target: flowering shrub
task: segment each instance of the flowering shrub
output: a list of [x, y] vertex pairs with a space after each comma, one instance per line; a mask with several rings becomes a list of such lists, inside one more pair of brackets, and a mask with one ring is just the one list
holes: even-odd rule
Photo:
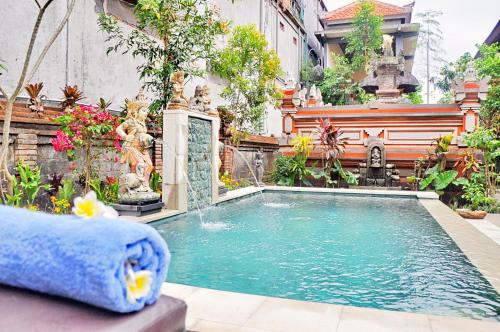
[[58, 152], [66, 152], [68, 159], [73, 161], [76, 157], [76, 152], [79, 148], [83, 150], [85, 161], [84, 167], [85, 185], [85, 192], [88, 192], [93, 172], [97, 163], [94, 163], [100, 153], [92, 148], [98, 144], [121, 152], [120, 137], [115, 130], [119, 124], [119, 117], [113, 115], [92, 105], [79, 105], [72, 109], [68, 109], [67, 113], [51, 120], [61, 126], [61, 129], [56, 133], [56, 137], [51, 140], [54, 150]]

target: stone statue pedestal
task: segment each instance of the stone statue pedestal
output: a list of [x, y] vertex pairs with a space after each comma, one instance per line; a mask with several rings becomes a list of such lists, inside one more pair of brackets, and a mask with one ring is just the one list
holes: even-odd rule
[[185, 212], [199, 205], [201, 209], [204, 206], [217, 203], [219, 194], [218, 169], [219, 158], [218, 150], [220, 119], [203, 113], [182, 109], [169, 107], [163, 113], [163, 191], [163, 201], [167, 209]]
[[121, 216], [130, 216], [139, 217], [160, 212], [165, 204], [158, 199], [155, 201], [148, 201], [136, 202], [133, 204], [114, 204], [113, 207], [119, 214]]

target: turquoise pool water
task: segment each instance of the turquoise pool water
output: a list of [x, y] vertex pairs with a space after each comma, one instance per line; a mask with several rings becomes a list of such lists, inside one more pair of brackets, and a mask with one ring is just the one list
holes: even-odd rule
[[286, 298], [403, 311], [484, 318], [500, 320], [500, 296], [469, 261], [452, 240], [416, 199], [293, 193], [265, 193], [265, 205], [259, 194], [204, 210], [204, 224], [200, 222], [197, 213], [190, 213], [153, 224], [165, 238], [172, 253], [172, 260], [167, 281], [201, 287]]

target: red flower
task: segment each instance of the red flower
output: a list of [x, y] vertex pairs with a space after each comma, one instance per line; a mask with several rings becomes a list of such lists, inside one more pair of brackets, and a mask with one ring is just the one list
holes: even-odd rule
[[56, 137], [52, 139], [51, 138], [51, 142], [55, 151], [59, 152], [63, 152], [69, 150], [71, 150], [75, 148], [69, 136], [68, 136], [64, 133], [62, 131], [58, 130], [56, 133]]

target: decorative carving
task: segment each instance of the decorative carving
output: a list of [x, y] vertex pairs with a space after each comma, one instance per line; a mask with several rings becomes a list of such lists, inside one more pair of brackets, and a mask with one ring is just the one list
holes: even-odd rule
[[394, 164], [386, 164], [385, 148], [382, 140], [374, 137], [369, 137], [368, 142], [366, 162], [359, 163], [359, 170], [354, 171], [355, 176], [358, 178], [361, 185], [376, 186], [384, 186], [389, 187], [398, 186], [400, 180], [399, 173]]
[[386, 34], [384, 34], [383, 37], [383, 41], [382, 45], [383, 55], [386, 56], [394, 56], [394, 54], [392, 46], [394, 37]]
[[195, 111], [206, 113], [210, 115], [217, 116], [218, 112], [211, 108], [211, 104], [210, 91], [208, 85], [199, 85], [195, 88], [195, 92], [194, 96], [190, 98], [189, 103], [189, 109]]
[[257, 181], [256, 186], [264, 186], [263, 182], [264, 170], [263, 156], [265, 155], [263, 153], [262, 148], [260, 150], [256, 152], [255, 158], [256, 158], [255, 162], [256, 178]]
[[147, 129], [145, 121], [148, 115], [148, 104], [141, 91], [135, 100], [130, 101], [126, 104], [128, 112], [125, 121], [119, 126], [116, 129], [117, 134], [121, 136], [124, 140], [121, 159], [121, 163], [125, 165], [127, 169], [124, 175], [120, 179], [120, 185], [119, 202], [127, 204], [158, 200], [160, 196], [158, 193], [153, 192], [149, 185], [150, 175], [154, 168], [148, 150], [152, 145], [153, 141], [153, 137], [147, 134]]
[[382, 167], [381, 160], [381, 152], [380, 148], [376, 147], [373, 147], [371, 151], [370, 161], [371, 167], [375, 167], [378, 168]]
[[172, 97], [170, 101], [169, 108], [187, 108], [188, 103], [188, 99], [184, 96], [184, 71], [178, 71], [173, 73], [171, 77], [172, 87]]
[[324, 105], [323, 98], [321, 91], [318, 86], [318, 88], [316, 90], [316, 105], [318, 106], [322, 106]]

